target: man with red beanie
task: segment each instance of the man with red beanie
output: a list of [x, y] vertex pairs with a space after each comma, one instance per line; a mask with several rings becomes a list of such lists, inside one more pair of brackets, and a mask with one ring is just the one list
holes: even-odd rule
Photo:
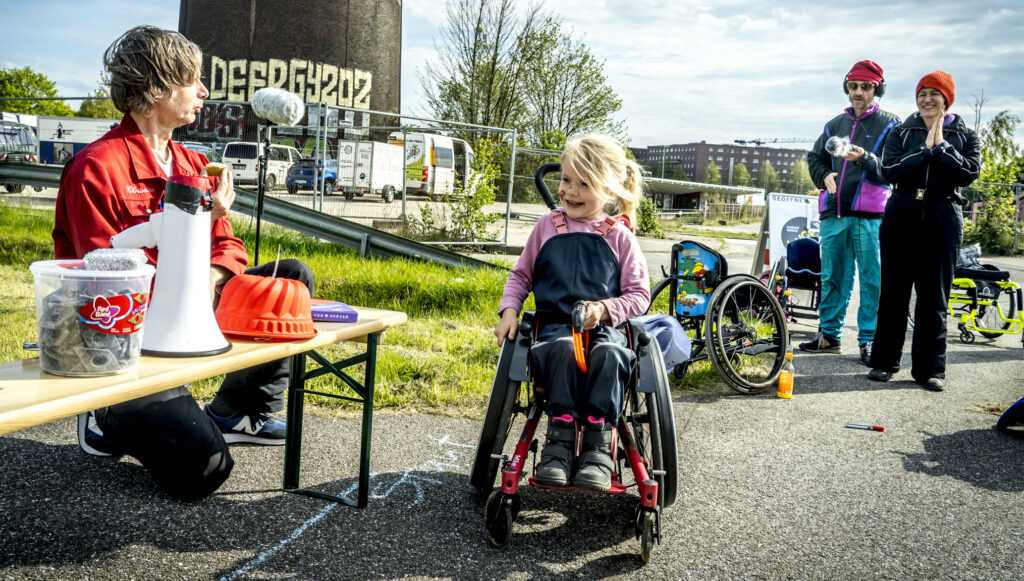
[[[855, 268], [859, 279], [860, 297], [857, 315], [860, 361], [867, 366], [875, 332], [880, 282], [879, 229], [884, 208], [889, 196], [889, 189], [881, 169], [880, 155], [886, 136], [900, 121], [894, 114], [881, 110], [874, 98], [884, 95], [885, 85], [882, 68], [871, 60], [862, 60], [854, 65], [844, 78], [843, 87], [851, 106], [829, 121], [808, 155], [808, 166], [813, 181], [821, 191], [819, 197], [822, 293], [819, 308], [819, 332], [813, 340], [799, 345], [800, 349], [811, 352], [839, 352], [844, 321], [852, 292]], [[849, 147], [827, 147], [831, 138], [833, 143], [840, 139], [848, 141]]]
[[923, 76], [916, 88], [917, 111], [892, 131], [885, 141], [882, 172], [893, 187], [893, 197], [886, 207], [881, 226], [882, 284], [878, 313], [879, 319], [874, 351], [870, 359], [869, 379], [886, 382], [898, 371], [905, 337], [911, 290], [916, 292], [911, 358], [911, 376], [925, 389], [938, 392], [944, 389], [946, 358], [946, 312], [963, 226], [961, 206], [966, 203], [959, 191], [979, 177], [981, 164], [980, 141], [961, 116], [947, 113], [955, 98], [955, 85], [949, 73], [936, 71]]

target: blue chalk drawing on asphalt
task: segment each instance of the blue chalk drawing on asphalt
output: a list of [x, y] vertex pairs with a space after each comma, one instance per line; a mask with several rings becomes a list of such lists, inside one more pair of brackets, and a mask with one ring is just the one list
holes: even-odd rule
[[[414, 506], [425, 500], [424, 485], [440, 485], [442, 481], [424, 476], [415, 472], [436, 474], [449, 470], [456, 470], [462, 467], [454, 450], [441, 450], [442, 456], [430, 459], [418, 468], [403, 471], [397, 480], [389, 485], [379, 481], [377, 474], [371, 472], [369, 497], [376, 499], [386, 498], [402, 485], [412, 485], [415, 490], [415, 497], [410, 506]], [[221, 578], [221, 581], [232, 581], [260, 566], [264, 562], [301, 536], [309, 527], [315, 524], [340, 505], [337, 503], [332, 503], [303, 523], [288, 536], [240, 568]], [[450, 436], [446, 435], [439, 438], [427, 434], [428, 438], [437, 442], [439, 446], [448, 446], [458, 448], [475, 448], [475, 446], [452, 441]], [[338, 496], [347, 498], [358, 490], [358, 482], [356, 482]]]

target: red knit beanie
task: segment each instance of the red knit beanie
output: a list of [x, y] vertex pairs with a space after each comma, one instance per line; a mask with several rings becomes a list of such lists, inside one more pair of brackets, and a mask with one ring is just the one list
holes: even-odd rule
[[952, 107], [955, 97], [955, 86], [954, 81], [951, 75], [945, 72], [940, 70], [928, 74], [921, 78], [917, 85], [915, 96], [919, 93], [922, 87], [932, 88], [938, 90], [944, 97], [946, 101], [946, 108]]
[[854, 65], [846, 76], [846, 81], [865, 81], [873, 83], [877, 87], [883, 80], [883, 70], [879, 65], [872, 61], [868, 60], [862, 60]]

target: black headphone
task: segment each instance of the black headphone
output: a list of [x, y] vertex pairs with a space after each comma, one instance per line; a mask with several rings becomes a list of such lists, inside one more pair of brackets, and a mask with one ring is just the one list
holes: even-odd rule
[[[875, 97], [880, 98], [884, 96], [886, 85], [885, 81], [883, 77], [875, 89]], [[849, 90], [847, 86], [848, 78], [850, 73], [848, 72], [844, 78], [843, 85], [843, 90], [844, 94], [849, 94]]]

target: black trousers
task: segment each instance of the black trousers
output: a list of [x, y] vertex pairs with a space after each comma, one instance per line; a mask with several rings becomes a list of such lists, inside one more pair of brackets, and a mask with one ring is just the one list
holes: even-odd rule
[[944, 378], [946, 363], [947, 307], [963, 225], [960, 206], [952, 201], [928, 202], [895, 196], [888, 201], [880, 228], [881, 282], [877, 324], [870, 363], [870, 367], [891, 372], [898, 371], [906, 333], [911, 289], [917, 294], [911, 350], [912, 377], [919, 382], [932, 377]]
[[636, 357], [623, 333], [617, 329], [603, 325], [591, 330], [587, 364], [588, 372], [582, 380], [575, 358], [570, 325], [552, 323], [542, 327], [531, 350], [531, 357], [535, 377], [540, 384], [546, 386], [549, 394], [548, 413], [555, 416], [568, 414], [577, 419], [586, 419], [589, 415], [615, 425], [622, 413], [625, 388], [630, 380]]
[[[144, 397], [97, 411], [97, 423], [117, 451], [138, 459], [160, 486], [172, 496], [185, 499], [199, 498], [215, 491], [227, 478], [234, 464], [223, 438], [215, 424], [200, 407], [184, 386]], [[284, 394], [288, 380], [289, 359], [285, 358], [226, 375], [215, 398], [235, 411], [251, 415], [282, 410], [284, 406]], [[277, 277], [302, 281], [314, 293], [314, 280], [310, 268], [298, 260], [284, 259], [277, 266]], [[274, 272], [274, 262], [247, 269], [246, 274], [269, 276]]]

